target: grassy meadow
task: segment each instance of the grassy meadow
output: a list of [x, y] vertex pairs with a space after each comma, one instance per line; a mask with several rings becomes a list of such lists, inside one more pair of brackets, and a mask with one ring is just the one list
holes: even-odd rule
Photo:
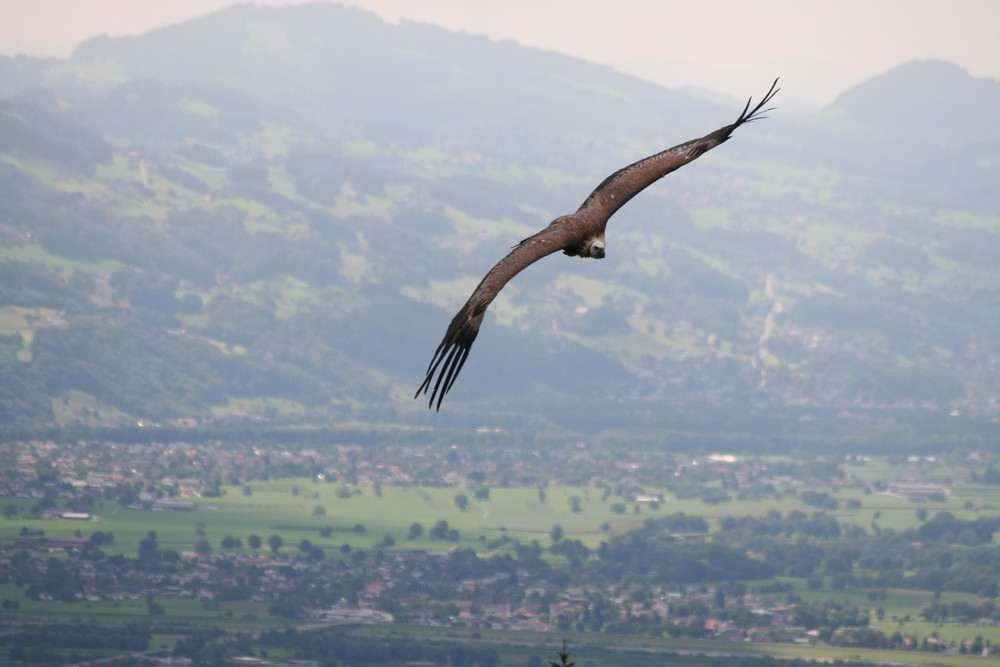
[[[124, 507], [111, 500], [98, 501], [93, 510], [98, 519], [90, 522], [27, 519], [22, 516], [0, 519], [0, 541], [15, 540], [22, 527], [44, 531], [47, 537], [87, 536], [97, 530], [115, 533], [115, 542], [104, 551], [134, 556], [139, 542], [151, 529], [156, 531], [161, 548], [192, 552], [197, 541], [206, 536], [215, 551], [221, 550], [220, 540], [228, 535], [242, 540], [245, 548], [249, 534], [259, 535], [266, 546], [269, 535], [281, 535], [284, 551], [295, 550], [303, 538], [326, 550], [336, 550], [346, 543], [353, 549], [373, 549], [389, 534], [396, 544], [390, 550], [439, 549], [458, 546], [487, 550], [486, 545], [505, 536], [527, 542], [535, 539], [547, 547], [552, 527], [559, 524], [567, 537], [594, 548], [611, 534], [629, 531], [649, 518], [680, 512], [704, 517], [713, 528], [717, 517], [763, 515], [772, 510], [815, 512], [818, 508], [802, 503], [796, 486], [777, 486], [777, 494], [758, 500], [738, 500], [709, 505], [698, 498], [676, 499], [665, 489], [661, 490], [666, 500], [655, 509], [647, 503], [625, 502], [617, 495], [608, 495], [603, 487], [556, 485], [545, 488], [491, 488], [487, 499], [476, 498], [473, 490], [458, 487], [352, 486], [311, 478], [287, 478], [223, 487], [221, 497], [195, 499], [200, 511], [154, 511]], [[914, 504], [893, 496], [844, 487], [813, 487], [839, 501], [841, 509], [830, 512], [838, 521], [870, 530], [873, 526], [900, 531], [919, 525], [921, 509], [930, 517], [944, 510], [963, 520], [973, 520], [980, 516], [1000, 516], [1000, 492], [993, 486], [955, 485], [945, 502]], [[882, 462], [843, 466], [848, 480], [854, 478], [870, 483], [909, 472]], [[959, 478], [961, 471], [935, 466], [930, 470], [913, 465], [912, 477]], [[458, 541], [429, 540], [429, 529], [440, 520], [459, 533]], [[4, 503], [25, 510], [34, 503], [29, 499], [7, 499]], [[412, 523], [423, 525], [423, 537], [407, 540]], [[464, 495], [466, 504], [461, 509], [455, 497]], [[851, 500], [855, 509], [845, 509]]]

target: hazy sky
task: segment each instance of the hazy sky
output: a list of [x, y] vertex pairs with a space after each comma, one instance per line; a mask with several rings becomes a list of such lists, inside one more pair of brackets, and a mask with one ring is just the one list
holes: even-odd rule
[[[560, 52], [613, 67], [671, 87], [698, 85], [740, 97], [761, 92], [775, 76], [781, 75], [785, 98], [825, 103], [847, 87], [911, 59], [939, 58], [959, 65], [975, 76], [1000, 79], [1000, 0], [497, 0], [350, 0], [344, 3], [371, 9], [387, 20], [411, 19]], [[233, 0], [0, 0], [0, 53], [67, 57], [77, 44], [99, 34], [137, 34], [236, 4]], [[298, 0], [258, 0], [256, 4], [277, 5], [298, 4]]]

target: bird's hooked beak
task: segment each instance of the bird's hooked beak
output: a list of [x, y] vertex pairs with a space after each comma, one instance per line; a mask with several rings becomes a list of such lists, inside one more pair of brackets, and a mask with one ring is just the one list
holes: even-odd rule
[[605, 245], [603, 241], [597, 240], [592, 243], [589, 249], [589, 253], [590, 257], [597, 259], [601, 259], [605, 257]]

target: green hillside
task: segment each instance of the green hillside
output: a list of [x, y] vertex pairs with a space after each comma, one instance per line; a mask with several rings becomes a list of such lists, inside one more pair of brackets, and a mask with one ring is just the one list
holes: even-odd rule
[[[5, 60], [0, 68], [11, 96], [0, 108], [0, 424], [115, 424], [127, 421], [259, 419], [287, 423], [331, 419], [479, 425], [543, 423], [590, 430], [614, 425], [713, 424], [740, 419], [914, 421], [933, 431], [958, 419], [993, 420], [997, 411], [1000, 310], [1000, 210], [995, 187], [1000, 144], [951, 129], [948, 117], [928, 112], [926, 127], [878, 132], [920, 92], [922, 67], [961, 91], [1000, 88], [938, 63], [913, 63], [851, 91], [814, 119], [795, 124], [774, 111], [768, 120], [740, 129], [732, 141], [636, 197], [609, 225], [608, 258], [598, 263], [554, 255], [517, 277], [494, 305], [464, 372], [435, 423], [411, 397], [450, 317], [482, 275], [517, 241], [578, 205], [597, 182], [623, 164], [729, 123], [740, 109], [715, 107], [608, 70], [552, 54], [414, 24], [390, 26], [365, 13], [326, 5], [277, 9], [244, 6], [138, 37], [96, 40], [81, 46], [70, 61]], [[986, 101], [969, 119], [996, 114]]]

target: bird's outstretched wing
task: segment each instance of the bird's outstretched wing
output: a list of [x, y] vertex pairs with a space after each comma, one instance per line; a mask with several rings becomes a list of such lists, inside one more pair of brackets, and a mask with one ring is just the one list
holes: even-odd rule
[[587, 210], [605, 223], [617, 210], [645, 188], [675, 170], [689, 163], [730, 138], [731, 133], [742, 124], [763, 118], [765, 113], [772, 109], [763, 107], [780, 91], [777, 87], [778, 79], [775, 79], [769, 91], [751, 111], [752, 97], [736, 121], [701, 138], [686, 142], [633, 163], [613, 173], [597, 186], [580, 207], [579, 211]]
[[576, 248], [596, 232], [603, 234], [604, 226], [612, 214], [633, 197], [652, 183], [691, 161], [728, 139], [733, 131], [742, 124], [761, 118], [769, 109], [764, 108], [778, 91], [777, 78], [763, 99], [751, 110], [751, 98], [735, 122], [705, 136], [663, 151], [618, 170], [602, 182], [584, 202], [575, 214], [558, 218], [543, 230], [521, 242], [486, 275], [451, 322], [428, 367], [425, 378], [414, 397], [430, 392], [429, 406], [439, 410], [444, 397], [453, 385], [467, 358], [480, 327], [486, 310], [506, 283], [527, 266], [556, 251], [572, 249], [570, 254], [578, 254]]
[[439, 411], [442, 400], [454, 383], [469, 353], [472, 344], [477, 336], [486, 310], [503, 287], [518, 273], [531, 264], [548, 255], [565, 248], [573, 233], [557, 219], [545, 229], [522, 241], [505, 257], [489, 271], [451, 322], [428, 367], [425, 378], [413, 398], [431, 391], [428, 407], [436, 407]]

